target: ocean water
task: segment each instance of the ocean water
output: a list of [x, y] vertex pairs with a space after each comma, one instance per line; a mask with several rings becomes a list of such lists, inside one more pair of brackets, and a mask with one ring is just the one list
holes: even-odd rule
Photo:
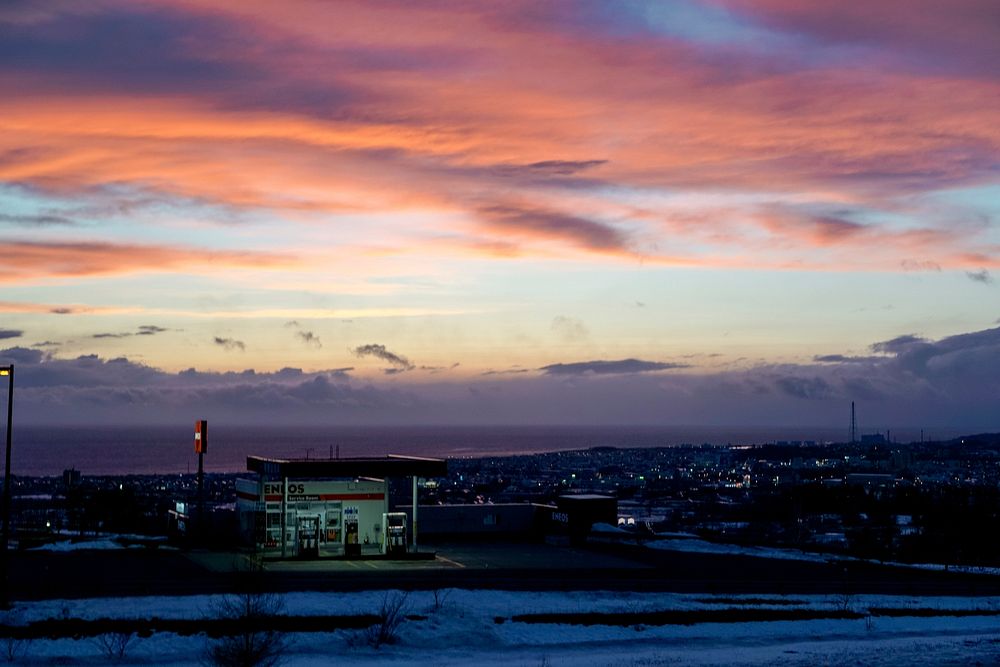
[[[338, 454], [342, 457], [380, 456], [396, 454], [445, 458], [495, 456], [588, 448], [596, 446], [635, 447], [656, 447], [686, 444], [759, 444], [782, 440], [845, 441], [846, 429], [827, 428], [705, 427], [575, 426], [527, 426], [435, 427], [427, 426], [343, 427], [252, 427], [210, 423], [210, 446], [204, 460], [207, 472], [245, 472], [248, 454], [279, 458], [328, 458]], [[16, 475], [58, 475], [66, 468], [75, 468], [85, 474], [133, 474], [184, 473], [197, 471], [197, 456], [193, 450], [193, 423], [174, 426], [66, 427], [16, 426], [13, 432], [12, 472]], [[893, 439], [904, 442], [920, 439], [918, 429], [893, 430]], [[934, 432], [927, 437], [954, 437], [959, 433]]]

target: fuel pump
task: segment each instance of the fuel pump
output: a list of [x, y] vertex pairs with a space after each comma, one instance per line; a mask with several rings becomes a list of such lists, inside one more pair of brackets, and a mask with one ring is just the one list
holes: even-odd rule
[[345, 541], [344, 550], [345, 556], [361, 556], [361, 545], [359, 539], [359, 530], [358, 517], [357, 513], [344, 515], [344, 531]]
[[395, 512], [391, 513], [383, 513], [383, 524], [385, 527], [384, 537], [385, 543], [385, 553], [392, 556], [405, 555], [407, 550], [407, 515], [402, 512]]

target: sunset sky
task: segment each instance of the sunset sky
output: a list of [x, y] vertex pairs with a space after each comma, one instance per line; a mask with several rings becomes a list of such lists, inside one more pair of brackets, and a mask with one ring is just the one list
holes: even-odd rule
[[868, 424], [1000, 429], [1000, 4], [993, 0], [666, 0], [659, 2], [357, 2], [242, 0], [17, 0], [0, 4], [0, 346], [0, 360], [17, 368], [19, 416], [37, 422], [194, 419], [333, 422], [749, 424], [846, 424], [851, 399], [864, 404]]

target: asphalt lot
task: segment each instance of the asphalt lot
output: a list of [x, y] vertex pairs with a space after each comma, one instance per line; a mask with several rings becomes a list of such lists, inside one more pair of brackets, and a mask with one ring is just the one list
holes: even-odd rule
[[[318, 590], [341, 591], [376, 589], [492, 588], [514, 590], [621, 590], [720, 593], [888, 593], [918, 595], [1000, 595], [1000, 578], [887, 567], [869, 563], [805, 562], [714, 554], [692, 554], [615, 546], [575, 548], [530, 543], [437, 544], [433, 559], [396, 561], [376, 559], [268, 562], [259, 580], [270, 591]], [[185, 551], [139, 548], [131, 549], [59, 553], [40, 551], [11, 552], [9, 585], [12, 599], [38, 599], [144, 595], [176, 595], [225, 592], [239, 587], [248, 561], [246, 555], [234, 552]]]

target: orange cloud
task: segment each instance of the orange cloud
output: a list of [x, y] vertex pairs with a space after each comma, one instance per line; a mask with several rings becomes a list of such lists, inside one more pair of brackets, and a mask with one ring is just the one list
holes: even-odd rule
[[273, 267], [292, 264], [288, 257], [274, 254], [239, 251], [215, 251], [195, 248], [86, 242], [68, 243], [55, 243], [4, 241], [0, 243], [0, 282], [12, 283], [51, 278], [75, 278], [161, 271], [182, 268], [188, 271], [210, 273], [221, 268]]

